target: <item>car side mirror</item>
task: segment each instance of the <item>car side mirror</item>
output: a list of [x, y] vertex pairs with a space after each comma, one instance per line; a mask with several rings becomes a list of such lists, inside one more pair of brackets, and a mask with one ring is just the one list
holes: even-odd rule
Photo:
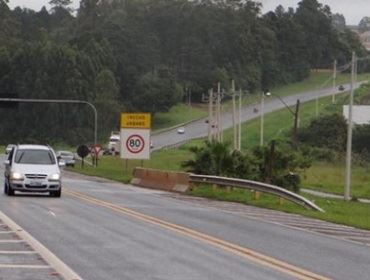
[[10, 165], [10, 161], [9, 160], [5, 160], [4, 163], [5, 166]]

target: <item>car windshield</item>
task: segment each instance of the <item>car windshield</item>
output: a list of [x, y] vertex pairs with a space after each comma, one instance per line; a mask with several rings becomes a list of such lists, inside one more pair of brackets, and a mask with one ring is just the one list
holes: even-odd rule
[[110, 138], [110, 142], [119, 142], [119, 139], [117, 138], [112, 138], [114, 137]]
[[60, 155], [63, 156], [69, 156], [69, 157], [73, 156], [73, 153], [69, 152], [61, 152]]
[[19, 164], [39, 164], [50, 165], [55, 164], [55, 159], [51, 151], [47, 150], [25, 149], [21, 149], [16, 152], [15, 158], [15, 162]]

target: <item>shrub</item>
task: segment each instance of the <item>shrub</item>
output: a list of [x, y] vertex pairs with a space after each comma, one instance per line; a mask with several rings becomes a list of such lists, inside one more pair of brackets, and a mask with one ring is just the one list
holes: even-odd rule
[[302, 143], [304, 143], [310, 146], [316, 147], [333, 149], [339, 151], [344, 151], [346, 146], [347, 132], [347, 123], [343, 116], [338, 114], [333, 114], [320, 117], [313, 120], [307, 127], [299, 129], [297, 135], [297, 139]]

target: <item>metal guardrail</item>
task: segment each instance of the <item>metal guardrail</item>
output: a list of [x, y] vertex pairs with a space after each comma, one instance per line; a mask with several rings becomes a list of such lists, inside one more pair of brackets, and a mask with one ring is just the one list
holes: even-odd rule
[[272, 194], [286, 199], [304, 207], [310, 209], [316, 210], [321, 212], [325, 212], [325, 211], [307, 199], [295, 193], [274, 185], [248, 180], [232, 178], [204, 175], [200, 175], [190, 174], [189, 181], [193, 183], [203, 183], [234, 187], [245, 189], [253, 190], [266, 193]]

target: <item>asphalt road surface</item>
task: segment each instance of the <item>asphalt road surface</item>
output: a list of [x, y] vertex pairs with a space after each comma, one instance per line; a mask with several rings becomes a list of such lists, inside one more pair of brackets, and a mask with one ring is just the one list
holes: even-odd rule
[[[184, 134], [177, 133], [177, 128], [174, 128], [161, 133], [152, 135], [151, 139], [154, 145], [153, 151], [163, 148], [175, 146], [176, 145], [193, 139], [205, 137], [208, 135], [208, 124], [205, 122], [206, 118], [193, 122], [192, 122], [184, 126], [185, 130]], [[282, 97], [283, 101], [289, 106], [295, 105], [298, 99], [302, 103], [314, 100], [318, 97], [331, 96], [333, 92], [331, 88], [324, 88], [326, 89], [315, 90], [304, 92], [298, 94]], [[267, 113], [275, 111], [284, 108], [285, 106], [281, 101], [272, 95], [271, 97], [265, 99], [264, 112]], [[260, 117], [260, 110], [256, 113], [253, 109], [257, 106], [259, 109], [259, 104], [244, 106], [242, 110], [241, 118], [243, 122]], [[232, 112], [225, 112], [223, 115], [222, 128], [225, 129], [232, 127]], [[350, 90], [350, 84], [344, 85], [346, 91]], [[356, 84], [355, 88], [359, 87], [361, 82]], [[339, 89], [336, 93], [340, 93]]]
[[[11, 198], [0, 194], [0, 210], [45, 246], [85, 280], [118, 279], [204, 280], [281, 279], [368, 279], [370, 274], [370, 251], [368, 246], [320, 234], [293, 228], [249, 217], [242, 212], [249, 210], [226, 211], [220, 207], [212, 207], [200, 201], [195, 202], [182, 195], [172, 195], [165, 192], [145, 189], [98, 179], [70, 175], [64, 178], [64, 191], [60, 199], [48, 197], [44, 195], [17, 195]], [[0, 259], [0, 275], [7, 275], [7, 280], [22, 279], [22, 268], [2, 268]], [[49, 279], [57, 279], [51, 273]], [[0, 184], [4, 183], [1, 175]], [[30, 277], [26, 279], [38, 279]]]

